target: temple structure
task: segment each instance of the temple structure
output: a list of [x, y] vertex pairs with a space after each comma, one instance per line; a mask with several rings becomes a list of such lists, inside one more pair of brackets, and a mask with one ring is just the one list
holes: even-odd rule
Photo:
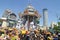
[[30, 27], [34, 28], [32, 29], [36, 28], [36, 27], [41, 16], [40, 15], [37, 10], [36, 11], [32, 5], [28, 5], [26, 9], [25, 8], [24, 12], [19, 14], [21, 19], [22, 19], [22, 22], [24, 26], [25, 24], [25, 28], [29, 30]]
[[[3, 16], [2, 17], [0, 21], [2, 21], [2, 22], [0, 22], [0, 24], [2, 25], [2, 27], [16, 27], [16, 28], [20, 29], [21, 27], [25, 27], [26, 28], [26, 30], [34, 29], [37, 28], [38, 25], [39, 24], [39, 21], [41, 16], [38, 12], [32, 5], [29, 5], [25, 8], [25, 10], [21, 13], [21, 12], [19, 13], [19, 18], [17, 18], [16, 14], [11, 11], [10, 9], [6, 9], [4, 12]], [[2, 24], [1, 23], [2, 23]]]
[[13, 13], [10, 9], [6, 9], [3, 14], [1, 19], [2, 21], [2, 27], [15, 27], [16, 25], [16, 21], [17, 15], [16, 17], [15, 13]]

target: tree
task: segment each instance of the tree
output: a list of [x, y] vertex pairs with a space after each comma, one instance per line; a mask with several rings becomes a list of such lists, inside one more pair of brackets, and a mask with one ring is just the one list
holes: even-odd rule
[[58, 22], [58, 26], [56, 25], [55, 24], [53, 29], [57, 32], [60, 32], [60, 22]]
[[60, 26], [60, 22], [58, 22], [58, 26]]
[[38, 25], [40, 23], [39, 19], [36, 19], [35, 21]]

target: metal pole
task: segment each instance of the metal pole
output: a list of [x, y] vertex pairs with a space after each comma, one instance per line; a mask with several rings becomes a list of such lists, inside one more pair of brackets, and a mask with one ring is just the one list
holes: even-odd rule
[[33, 23], [34, 21], [34, 15], [33, 17]]
[[31, 4], [31, 0], [28, 0], [28, 4], [30, 5]]
[[[35, 23], [34, 18], [35, 18], [33, 15], [33, 24], [34, 22], [33, 26]], [[33, 27], [33, 29], [34, 29], [34, 28]]]
[[27, 23], [28, 27], [28, 31], [29, 29], [29, 15], [28, 18], [28, 25]]
[[58, 16], [56, 12], [57, 21], [58, 23]]

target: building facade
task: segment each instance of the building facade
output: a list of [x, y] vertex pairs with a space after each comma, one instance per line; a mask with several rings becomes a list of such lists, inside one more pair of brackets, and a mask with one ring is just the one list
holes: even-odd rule
[[47, 27], [48, 25], [48, 9], [43, 9], [43, 27]]

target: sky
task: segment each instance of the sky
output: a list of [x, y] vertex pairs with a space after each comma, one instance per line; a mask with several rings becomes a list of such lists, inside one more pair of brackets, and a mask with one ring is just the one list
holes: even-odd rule
[[[43, 25], [43, 9], [46, 8], [48, 9], [48, 25], [50, 25], [52, 21], [57, 22], [57, 16], [56, 15], [60, 16], [60, 0], [31, 0], [30, 2], [35, 9], [38, 10], [38, 11], [41, 16], [40, 21], [40, 25]], [[13, 10], [11, 11], [13, 12], [18, 16], [19, 11], [20, 12], [23, 12], [28, 5], [29, 4], [29, 0], [0, 0], [0, 18], [1, 18], [4, 12], [4, 10], [9, 9]]]

